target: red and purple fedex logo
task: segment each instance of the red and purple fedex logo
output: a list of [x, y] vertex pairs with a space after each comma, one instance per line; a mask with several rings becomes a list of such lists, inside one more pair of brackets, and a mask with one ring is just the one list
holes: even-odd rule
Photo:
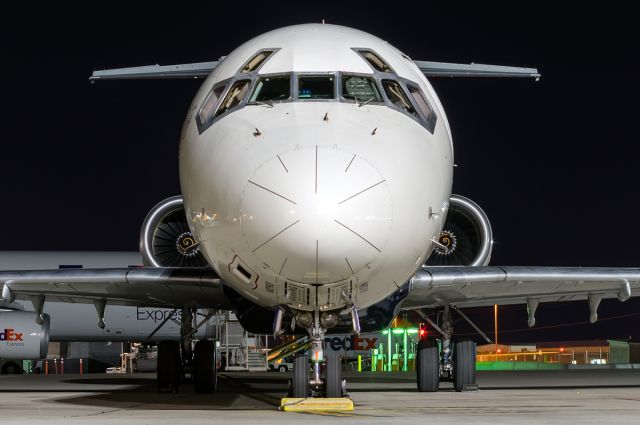
[[0, 333], [0, 341], [15, 342], [22, 342], [23, 340], [23, 333], [16, 332], [15, 329], [4, 329], [4, 331]]

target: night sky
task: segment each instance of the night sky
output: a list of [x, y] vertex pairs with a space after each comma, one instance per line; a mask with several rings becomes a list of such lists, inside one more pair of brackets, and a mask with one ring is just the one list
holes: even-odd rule
[[[88, 84], [92, 69], [216, 60], [243, 42], [266, 31], [291, 24], [325, 21], [365, 30], [388, 41], [416, 60], [468, 62], [537, 67], [543, 75], [541, 81], [509, 79], [431, 79], [452, 124], [457, 166], [453, 191], [477, 201], [491, 218], [495, 240], [493, 265], [640, 266], [638, 178], [640, 107], [640, 36], [631, 3], [618, 1], [576, 7], [519, 2], [505, 3], [473, 2], [465, 6], [457, 2], [376, 3], [278, 2], [252, 6], [238, 2], [174, 2], [172, 7], [151, 3], [124, 7], [109, 2], [71, 6], [0, 6], [3, 75], [0, 174], [1, 210], [0, 250], [137, 250], [141, 221], [155, 202], [179, 193], [177, 152], [179, 135], [186, 110], [202, 80], [111, 81]], [[553, 304], [539, 307], [537, 331], [526, 331], [525, 306], [503, 307], [501, 315], [502, 340], [580, 339], [614, 337], [639, 339], [640, 300], [603, 302], [599, 316], [607, 319], [596, 325], [553, 326], [588, 320], [587, 303]], [[487, 330], [493, 328], [489, 308], [471, 312]]]

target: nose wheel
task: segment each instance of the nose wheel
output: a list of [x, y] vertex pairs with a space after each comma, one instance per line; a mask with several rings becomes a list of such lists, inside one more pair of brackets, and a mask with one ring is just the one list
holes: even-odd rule
[[[299, 353], [295, 355], [293, 365], [293, 379], [291, 385], [291, 396], [295, 398], [306, 398], [312, 396], [331, 398], [339, 398], [345, 396], [345, 382], [342, 378], [342, 371], [340, 357], [338, 353], [332, 351], [328, 351], [325, 360], [325, 370], [324, 379], [310, 380], [309, 368], [310, 364], [309, 357], [305, 354]], [[320, 363], [314, 362], [314, 371], [316, 366], [320, 367]]]
[[333, 351], [328, 351], [326, 357], [326, 365], [325, 388], [325, 396], [328, 398], [338, 398], [343, 397], [343, 388], [342, 371], [340, 357], [338, 353]]
[[342, 371], [340, 354], [331, 350], [325, 350], [325, 342], [324, 337], [327, 329], [321, 325], [328, 320], [320, 321], [320, 312], [316, 311], [313, 319], [308, 321], [309, 326], [307, 329], [310, 335], [311, 345], [309, 355], [301, 353], [296, 354], [294, 358], [293, 374], [290, 395], [295, 398], [319, 397], [334, 398], [340, 398], [346, 395], [345, 382], [342, 378]]
[[306, 354], [302, 353], [297, 353], [294, 358], [293, 367], [293, 378], [291, 395], [295, 398], [306, 398], [310, 396], [309, 381], [309, 360]]

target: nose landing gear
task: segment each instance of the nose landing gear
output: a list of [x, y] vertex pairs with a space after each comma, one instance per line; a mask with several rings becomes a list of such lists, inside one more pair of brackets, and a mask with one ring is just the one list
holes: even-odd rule
[[[321, 325], [328, 320], [323, 320], [317, 310], [314, 314], [313, 325], [307, 328], [312, 344], [309, 357], [305, 354], [299, 353], [294, 359], [294, 375], [291, 387], [291, 395], [295, 398], [319, 397], [332, 398], [340, 398], [346, 396], [345, 382], [342, 378], [342, 369], [339, 353], [324, 349], [326, 328]], [[309, 372], [309, 362], [312, 363], [312, 373]], [[336, 313], [322, 313], [327, 315]], [[324, 363], [324, 374], [322, 367]]]

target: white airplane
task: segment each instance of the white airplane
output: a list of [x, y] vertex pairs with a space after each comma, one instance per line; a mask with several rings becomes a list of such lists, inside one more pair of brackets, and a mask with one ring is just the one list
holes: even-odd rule
[[[102, 327], [105, 305], [110, 304], [182, 308], [185, 321], [183, 343], [160, 344], [158, 379], [160, 387], [177, 388], [181, 366], [191, 368], [197, 392], [209, 392], [215, 389], [214, 351], [212, 341], [198, 340], [191, 356], [190, 311], [196, 308], [233, 309], [244, 327], [254, 333], [308, 333], [314, 344], [309, 355], [296, 357], [292, 385], [293, 397], [321, 396], [340, 397], [343, 391], [338, 358], [323, 355], [324, 333], [374, 331], [385, 328], [400, 310], [441, 309], [438, 324], [426, 319], [440, 335], [442, 349], [429, 337], [420, 342], [417, 354], [417, 382], [419, 391], [437, 391], [440, 380], [452, 380], [458, 391], [475, 388], [475, 343], [455, 338], [451, 316], [462, 308], [498, 304], [527, 303], [531, 327], [539, 302], [587, 299], [595, 322], [600, 299], [613, 296], [623, 301], [639, 293], [640, 269], [528, 267], [488, 267], [492, 245], [491, 224], [480, 207], [471, 200], [451, 193], [454, 165], [451, 131], [443, 108], [427, 77], [491, 76], [540, 78], [536, 69], [473, 64], [463, 65], [413, 60], [388, 43], [369, 34], [342, 26], [311, 24], [281, 28], [252, 39], [219, 61], [183, 65], [138, 67], [94, 72], [91, 80], [127, 78], [205, 78], [188, 111], [182, 132], [179, 157], [182, 195], [162, 201], [149, 213], [141, 232], [141, 252], [146, 267], [133, 269], [51, 270], [36, 272], [8, 271], [0, 273], [4, 300], [31, 299], [40, 323], [45, 300], [94, 303]], [[326, 379], [321, 379], [320, 363], [326, 363]], [[311, 376], [307, 373], [310, 356], [314, 366]]]

